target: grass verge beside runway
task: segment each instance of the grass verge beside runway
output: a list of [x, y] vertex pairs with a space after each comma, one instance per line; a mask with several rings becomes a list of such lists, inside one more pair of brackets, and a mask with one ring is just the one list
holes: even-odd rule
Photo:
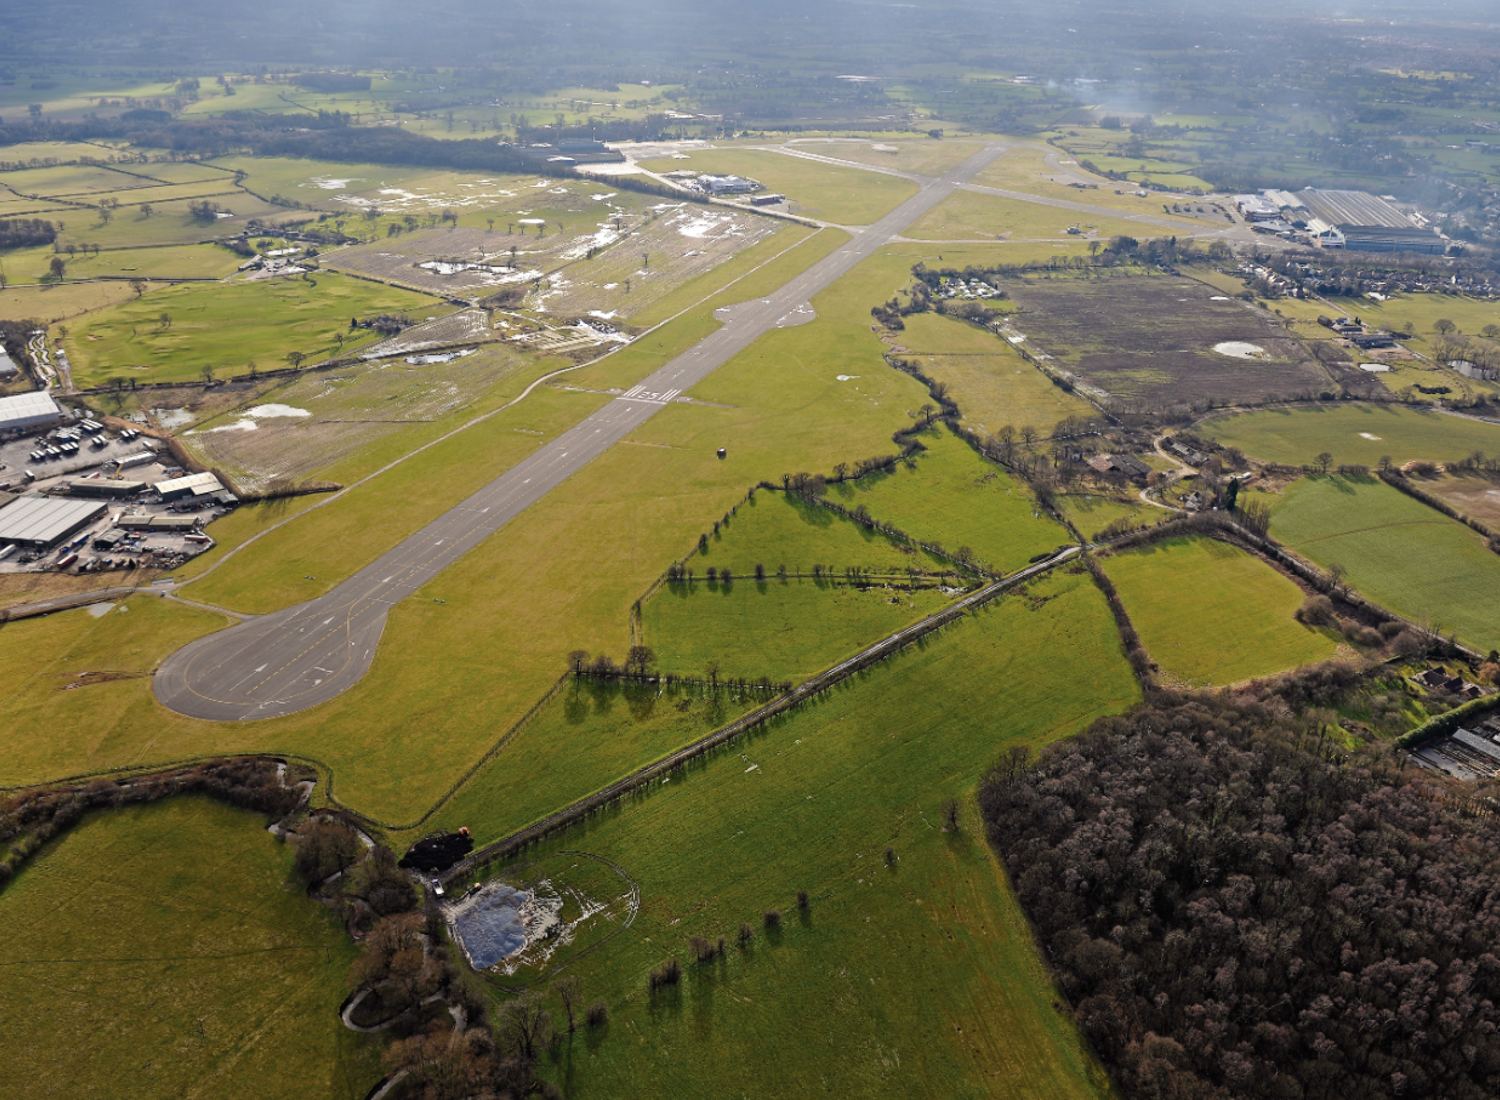
[[[676, 1094], [962, 1098], [1000, 1095], [1025, 1100], [1109, 1095], [1104, 1079], [1082, 1047], [1057, 999], [1013, 897], [970, 812], [955, 835], [940, 831], [939, 803], [947, 796], [969, 797], [982, 770], [1010, 745], [1033, 746], [1063, 736], [1139, 697], [1104, 601], [1085, 574], [1037, 581], [1026, 596], [1008, 596], [618, 808], [549, 842], [526, 858], [543, 858], [553, 849], [581, 849], [617, 862], [640, 885], [641, 909], [632, 928], [568, 969], [581, 980], [585, 998], [604, 997], [613, 1011], [604, 1034], [579, 1035], [546, 1070], [575, 1098]], [[688, 966], [681, 986], [653, 998], [646, 992], [646, 972], [672, 955], [688, 962], [688, 936], [723, 936], [731, 943], [719, 962]], [[761, 915], [773, 907], [783, 913], [781, 932], [767, 934]], [[754, 928], [748, 950], [733, 945], [742, 921]], [[810, 909], [798, 913], [794, 894], [809, 889]]]
[[1333, 658], [1338, 643], [1329, 632], [1301, 625], [1292, 616], [1305, 597], [1296, 584], [1250, 553], [1212, 539], [1174, 538], [1116, 554], [1103, 564], [1150, 656], [1168, 678], [1196, 686], [1222, 686]]
[[8, 1097], [69, 1099], [98, 1096], [134, 1100], [174, 1096], [254, 1096], [262, 1100], [361, 1096], [381, 1077], [379, 1037], [358, 1035], [343, 1028], [337, 1015], [355, 950], [336, 915], [308, 900], [291, 874], [292, 851], [264, 832], [262, 817], [197, 797], [178, 797], [160, 803], [97, 813], [42, 851], [0, 893], [0, 1039]]

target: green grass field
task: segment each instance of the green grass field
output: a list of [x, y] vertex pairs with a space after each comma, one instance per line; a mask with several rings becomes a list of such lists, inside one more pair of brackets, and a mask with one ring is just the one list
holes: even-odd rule
[[[555, 850], [583, 850], [615, 861], [640, 884], [641, 910], [630, 930], [570, 967], [588, 999], [604, 997], [613, 1011], [604, 1034], [580, 1034], [549, 1069], [571, 1098], [688, 1095], [1065, 1098], [1108, 1095], [1107, 1086], [1063, 1014], [1003, 875], [968, 811], [958, 834], [941, 833], [937, 808], [944, 796], [969, 796], [982, 770], [1009, 745], [1039, 746], [1138, 698], [1104, 601], [1085, 575], [1038, 581], [1027, 598], [1008, 597], [626, 804], [544, 844], [533, 860]], [[696, 934], [729, 937], [726, 959], [706, 967], [691, 966], [676, 992], [648, 997], [645, 972], [671, 955], [687, 961], [687, 938]], [[785, 915], [780, 933], [766, 934], [760, 915], [773, 907]], [[756, 930], [748, 951], [732, 946], [741, 921]], [[794, 908], [798, 888], [812, 895], [805, 915]], [[882, 861], [885, 846], [894, 847], [895, 864]]]
[[1323, 477], [1303, 479], [1289, 487], [1272, 514], [1271, 535], [1294, 551], [1325, 568], [1334, 562], [1345, 566], [1349, 585], [1392, 611], [1457, 636], [1460, 641], [1482, 651], [1500, 646], [1500, 606], [1492, 597], [1500, 588], [1500, 557], [1488, 550], [1477, 533], [1377, 480]]
[[291, 850], [264, 832], [262, 818], [200, 797], [180, 797], [151, 805], [96, 813], [38, 854], [0, 894], [0, 1049], [4, 1050], [6, 1094], [31, 1099], [226, 1097], [360, 1097], [381, 1077], [379, 1037], [358, 1035], [342, 1027], [337, 1014], [356, 949], [335, 914], [308, 900], [291, 874]]
[[[154, 281], [189, 279], [219, 279], [234, 273], [242, 259], [226, 248], [213, 245], [186, 245], [103, 251], [96, 255], [61, 256], [66, 263], [65, 280], [84, 280], [108, 277], [125, 279], [138, 278]], [[18, 282], [36, 282], [49, 274], [53, 252], [50, 247], [14, 251], [6, 254], [5, 263], [9, 279]], [[133, 298], [134, 293], [127, 283], [125, 288]]]
[[1085, 538], [1094, 538], [1112, 523], [1123, 520], [1142, 526], [1154, 523], [1170, 513], [1143, 503], [1138, 498], [1124, 499], [1099, 494], [1081, 493], [1068, 493], [1055, 496], [1055, 504]]
[[1311, 464], [1320, 452], [1332, 453], [1335, 464], [1361, 464], [1374, 468], [1382, 456], [1388, 455], [1398, 464], [1414, 460], [1450, 461], [1465, 457], [1477, 449], [1493, 454], [1500, 450], [1500, 426], [1446, 413], [1401, 407], [1342, 404], [1338, 406], [1259, 411], [1210, 419], [1200, 424], [1197, 430], [1222, 444], [1236, 446], [1255, 459], [1293, 465]]
[[680, 161], [671, 159], [643, 161], [641, 165], [654, 172], [688, 170], [716, 174], [736, 174], [760, 180], [768, 191], [783, 193], [794, 203], [794, 213], [839, 225], [863, 225], [873, 223], [917, 192], [916, 184], [898, 177], [817, 162], [772, 152], [743, 149], [711, 149], [692, 153], [689, 159]]
[[740, 574], [728, 585], [703, 579], [663, 586], [643, 607], [646, 644], [654, 649], [662, 670], [701, 677], [710, 662], [718, 664], [724, 676], [799, 681], [846, 658], [872, 642], [940, 609], [950, 598], [934, 588], [908, 591], [880, 588], [865, 590], [811, 578], [754, 580], [753, 575]]
[[1296, 584], [1250, 553], [1211, 539], [1175, 538], [1119, 553], [1103, 562], [1148, 653], [1169, 679], [1197, 686], [1222, 686], [1332, 658], [1338, 646], [1330, 633], [1299, 624], [1292, 616], [1305, 597]]
[[[369, 330], [350, 330], [351, 317], [406, 312], [419, 319], [453, 311], [438, 299], [321, 270], [309, 282], [299, 278], [223, 284], [185, 284], [162, 289], [134, 301], [104, 310], [75, 326], [70, 354], [77, 386], [100, 385], [113, 378], [159, 381], [195, 380], [207, 364], [221, 374], [242, 373], [251, 359], [264, 370], [284, 367], [287, 353], [299, 351], [312, 363], [341, 351], [334, 337], [345, 336], [342, 351], [350, 351], [379, 338]], [[170, 326], [162, 326], [160, 315], [168, 314]]]
[[998, 467], [979, 457], [969, 446], [945, 429], [931, 428], [920, 437], [928, 449], [890, 474], [879, 474], [830, 486], [829, 498], [851, 509], [864, 504], [873, 516], [923, 541], [939, 543], [952, 554], [967, 546], [979, 561], [1006, 572], [1023, 566], [1029, 558], [1070, 540], [1068, 532], [1039, 510], [1029, 491]]
[[962, 413], [962, 423], [993, 435], [1007, 425], [1017, 428], [1030, 425], [1046, 434], [1064, 418], [1093, 416], [1096, 410], [1080, 397], [1063, 391], [1023, 358], [1007, 341], [958, 319], [931, 314], [916, 314], [905, 319], [905, 330], [895, 334], [894, 341], [920, 363], [926, 376], [947, 384]]
[[756, 565], [763, 565], [769, 574], [784, 566], [792, 573], [808, 573], [816, 563], [841, 575], [849, 568], [883, 575], [902, 574], [914, 568], [924, 572], [941, 572], [952, 566], [920, 549], [912, 553], [883, 534], [871, 531], [826, 508], [808, 504], [792, 493], [759, 491], [742, 504], [717, 532], [708, 532], [708, 545], [690, 556], [685, 564], [702, 578], [708, 567], [729, 568], [735, 576], [753, 575]]
[[609, 784], [636, 769], [710, 733], [761, 703], [764, 697], [723, 688], [717, 690], [576, 680], [569, 682], [434, 814], [410, 839], [425, 831], [470, 828], [480, 845], [498, 839]]

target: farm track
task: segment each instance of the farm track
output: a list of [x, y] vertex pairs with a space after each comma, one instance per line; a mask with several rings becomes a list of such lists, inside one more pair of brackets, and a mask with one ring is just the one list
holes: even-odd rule
[[546, 445], [323, 596], [270, 615], [260, 616], [196, 641], [169, 657], [159, 669], [153, 687], [160, 703], [187, 716], [217, 721], [279, 717], [328, 701], [360, 681], [370, 668], [390, 608], [418, 589], [766, 333], [783, 324], [811, 300], [997, 159], [1009, 146], [995, 143], [980, 151], [765, 298], [741, 304], [726, 323], [614, 401]]
[[1071, 545], [1053, 557], [984, 586], [931, 615], [880, 640], [775, 699], [701, 739], [504, 838], [474, 852], [442, 875], [445, 885], [466, 876], [481, 862], [507, 857], [590, 814], [812, 698], [978, 608], [1009, 589], [1077, 557], [1084, 548]]

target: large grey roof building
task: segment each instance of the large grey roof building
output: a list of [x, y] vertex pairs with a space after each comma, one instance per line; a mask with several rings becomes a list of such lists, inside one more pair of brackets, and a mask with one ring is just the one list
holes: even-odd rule
[[1307, 189], [1294, 196], [1312, 215], [1307, 225], [1324, 245], [1362, 251], [1395, 251], [1440, 254], [1446, 250], [1446, 241], [1433, 230], [1421, 227], [1389, 202], [1377, 196], [1357, 191]]
[[52, 424], [63, 416], [60, 409], [49, 393], [39, 391], [19, 394], [7, 397], [0, 397], [0, 430], [14, 430]]
[[35, 496], [25, 496], [0, 509], [0, 543], [15, 543], [32, 548], [49, 549], [98, 518], [107, 508], [105, 502]]

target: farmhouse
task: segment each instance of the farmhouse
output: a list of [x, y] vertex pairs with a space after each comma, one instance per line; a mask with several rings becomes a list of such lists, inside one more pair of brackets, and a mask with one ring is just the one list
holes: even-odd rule
[[1096, 456], [1088, 461], [1088, 465], [1101, 474], [1121, 474], [1133, 478], [1147, 477], [1151, 471], [1149, 467], [1132, 456], [1104, 454]]

